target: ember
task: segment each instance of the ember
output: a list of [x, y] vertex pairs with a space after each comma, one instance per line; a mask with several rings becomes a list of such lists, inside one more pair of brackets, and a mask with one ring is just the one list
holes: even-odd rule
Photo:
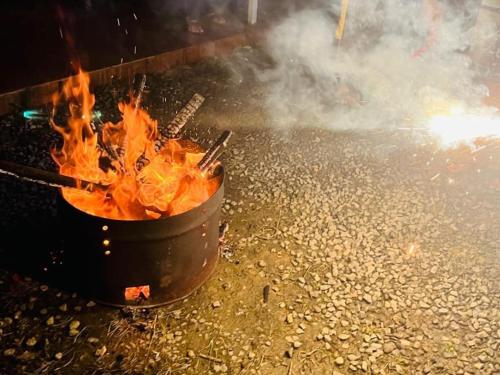
[[[64, 143], [61, 148], [51, 149], [52, 156], [58, 165], [60, 173], [80, 180], [98, 182], [109, 187], [93, 191], [82, 189], [62, 188], [64, 198], [74, 206], [92, 215], [121, 220], [137, 220], [152, 219], [180, 214], [193, 208], [206, 201], [217, 189], [220, 183], [219, 178], [210, 178], [209, 172], [197, 165], [204, 157], [204, 150], [195, 143], [181, 140], [167, 139], [161, 149], [155, 148], [155, 141], [163, 137], [159, 131], [157, 121], [153, 120], [140, 106], [142, 90], [128, 103], [120, 103], [119, 108], [122, 114], [122, 120], [116, 124], [109, 122], [97, 128], [93, 123], [94, 114], [92, 110], [95, 100], [89, 89], [89, 76], [81, 70], [78, 75], [71, 77], [66, 83], [61, 93], [53, 95], [54, 110], [51, 119], [51, 123], [54, 129], [62, 135]], [[58, 105], [64, 101], [68, 104], [70, 116], [66, 125], [59, 125], [54, 118]], [[138, 161], [145, 158], [150, 162], [139, 170]], [[102, 168], [102, 159], [108, 160], [109, 168]]]

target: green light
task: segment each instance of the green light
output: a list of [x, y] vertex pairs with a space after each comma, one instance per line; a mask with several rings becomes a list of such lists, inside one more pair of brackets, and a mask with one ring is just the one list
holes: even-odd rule
[[23, 112], [23, 117], [27, 119], [32, 119], [40, 117], [42, 114], [40, 111], [36, 110], [27, 110]]

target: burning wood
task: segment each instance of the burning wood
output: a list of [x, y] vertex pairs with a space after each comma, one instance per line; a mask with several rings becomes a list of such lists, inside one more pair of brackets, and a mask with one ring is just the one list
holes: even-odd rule
[[223, 152], [232, 134], [232, 131], [225, 130], [219, 138], [207, 151], [202, 159], [198, 164], [198, 166], [201, 171], [206, 171], [210, 169], [210, 168]]
[[12, 176], [24, 180], [47, 186], [59, 188], [72, 188], [90, 191], [99, 190], [104, 190], [108, 188], [108, 186], [102, 184], [81, 180], [36, 168], [22, 165], [8, 161], [0, 160], [0, 174]]
[[102, 158], [109, 159], [109, 162], [105, 163], [111, 165], [111, 161], [118, 161], [119, 157], [112, 145], [108, 144], [109, 143], [104, 142], [102, 135], [102, 130], [105, 124], [98, 118], [99, 123], [91, 122], [91, 126], [93, 131], [97, 134], [98, 145], [103, 155]]
[[[177, 138], [188, 121], [193, 117], [195, 113], [201, 106], [205, 100], [205, 99], [202, 95], [195, 93], [188, 103], [180, 110], [174, 118], [167, 126], [164, 134], [160, 131], [158, 137], [155, 142], [155, 151], [160, 152], [168, 141], [168, 140]], [[150, 162], [143, 153], [137, 163], [137, 170], [141, 170]]]
[[143, 95], [146, 85], [146, 75], [144, 74], [142, 74], [141, 81], [139, 86], [138, 91], [136, 95], [135, 106], [136, 111], [138, 109], [141, 104]]
[[155, 151], [158, 152], [163, 148], [165, 144], [169, 139], [173, 139], [177, 138], [184, 127], [189, 120], [193, 117], [195, 113], [200, 107], [203, 103], [205, 99], [204, 97], [196, 93], [195, 93], [188, 103], [180, 110], [171, 122], [167, 125], [166, 130], [164, 135], [160, 130], [159, 138], [155, 142]]
[[198, 110], [205, 100], [205, 98], [199, 94], [195, 93], [189, 102], [178, 113], [172, 121], [168, 124], [166, 134], [163, 136], [168, 139], [177, 138], [183, 128], [186, 124], [194, 115], [197, 110]]
[[[70, 114], [64, 125], [58, 125], [53, 114], [51, 121], [53, 128], [60, 133], [64, 141], [62, 147], [53, 149], [52, 156], [60, 168], [60, 174], [84, 181], [98, 181], [106, 187], [102, 190], [94, 190], [92, 194], [75, 189], [62, 189], [63, 196], [70, 204], [92, 215], [121, 220], [141, 220], [176, 215], [196, 207], [209, 199], [220, 186], [220, 179], [204, 173], [219, 155], [226, 140], [221, 141], [205, 154], [200, 146], [192, 142], [167, 138], [158, 152], [155, 147], [159, 139], [158, 124], [140, 105], [145, 85], [144, 75], [133, 101], [126, 103], [118, 103], [122, 118], [117, 124], [92, 122], [92, 110], [95, 100], [89, 89], [89, 76], [81, 71], [77, 76], [70, 77], [60, 93], [54, 96], [54, 109], [61, 101], [69, 103]], [[185, 124], [204, 100], [200, 95], [195, 95], [188, 105], [179, 113], [169, 126], [167, 133], [169, 137], [177, 135]], [[120, 154], [116, 155], [113, 145], [119, 145]], [[200, 169], [198, 163], [205, 158]]]

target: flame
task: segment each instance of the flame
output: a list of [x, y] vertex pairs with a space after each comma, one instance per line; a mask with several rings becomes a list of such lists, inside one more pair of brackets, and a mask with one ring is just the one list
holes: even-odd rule
[[136, 300], [142, 296], [147, 299], [150, 297], [150, 288], [149, 284], [144, 286], [132, 287], [127, 287], [125, 290], [124, 295], [126, 300], [128, 301], [132, 300]]
[[464, 143], [467, 144], [473, 144], [474, 141], [481, 138], [496, 138], [500, 137], [500, 117], [492, 113], [469, 113], [461, 108], [452, 108], [448, 114], [440, 114], [432, 117], [428, 126], [431, 133], [438, 137], [442, 144], [447, 147]]
[[[121, 220], [141, 220], [176, 215], [189, 210], [203, 203], [218, 189], [220, 182], [218, 178], [211, 178], [199, 170], [197, 164], [203, 156], [203, 151], [200, 146], [188, 141], [169, 140], [159, 152], [155, 152], [155, 143], [158, 133], [158, 124], [143, 109], [134, 107], [134, 99], [129, 103], [119, 103], [119, 109], [123, 116], [119, 124], [105, 123], [102, 132], [102, 143], [109, 149], [117, 150], [118, 160], [111, 159], [111, 168], [105, 170], [100, 167], [100, 159], [109, 156], [99, 144], [99, 134], [93, 130], [92, 121], [96, 114], [92, 112], [95, 100], [89, 89], [89, 75], [80, 70], [78, 75], [71, 77], [65, 84], [61, 93], [54, 94], [53, 99], [54, 109], [64, 100], [68, 105], [69, 117], [66, 125], [58, 125], [54, 119], [55, 109], [51, 119], [52, 126], [63, 138], [62, 148], [53, 148], [50, 153], [58, 165], [60, 174], [108, 185], [106, 190], [87, 191], [76, 189], [63, 188], [62, 192], [65, 199], [74, 206], [92, 215]], [[151, 162], [139, 171], [137, 162], [143, 156]]]

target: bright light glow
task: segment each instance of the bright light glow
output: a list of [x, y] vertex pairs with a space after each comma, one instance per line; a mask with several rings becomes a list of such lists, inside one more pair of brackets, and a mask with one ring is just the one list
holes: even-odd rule
[[27, 119], [38, 119], [47, 117], [49, 116], [44, 115], [43, 111], [41, 110], [27, 110], [23, 111], [23, 117]]
[[487, 114], [474, 114], [466, 113], [461, 108], [456, 108], [451, 111], [449, 115], [444, 115], [434, 116], [429, 123], [430, 132], [437, 136], [444, 146], [450, 146], [457, 145], [462, 143], [469, 144], [480, 138], [496, 138], [500, 137], [500, 116], [489, 113]]

